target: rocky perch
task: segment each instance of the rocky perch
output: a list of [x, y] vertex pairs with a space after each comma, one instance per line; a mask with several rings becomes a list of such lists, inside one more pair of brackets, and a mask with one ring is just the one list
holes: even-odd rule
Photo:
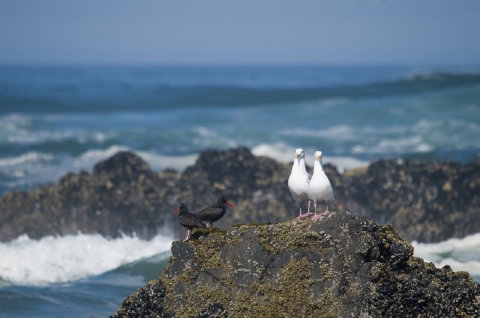
[[[185, 235], [173, 212], [181, 202], [188, 204], [189, 210], [195, 212], [216, 202], [219, 196], [226, 195], [236, 208], [227, 212], [215, 225], [226, 230], [234, 223], [269, 222], [275, 223], [287, 221], [298, 214], [298, 207], [288, 189], [287, 182], [291, 169], [291, 164], [285, 164], [266, 157], [255, 157], [248, 148], [241, 147], [225, 151], [207, 149], [201, 153], [194, 165], [188, 167], [181, 173], [171, 170], [153, 172], [144, 160], [130, 152], [120, 152], [96, 165], [91, 173], [66, 174], [55, 184], [42, 186], [29, 192], [13, 191], [0, 196], [0, 241], [9, 241], [23, 234], [35, 239], [50, 235], [63, 235], [81, 233], [98, 233], [108, 237], [119, 237], [123, 233], [149, 239], [166, 228], [171, 229], [177, 237]], [[367, 168], [357, 169], [340, 174], [335, 166], [326, 164], [324, 168], [332, 184], [336, 198], [329, 206], [331, 210], [346, 211], [369, 217], [379, 224], [393, 224], [404, 239], [425, 242], [437, 242], [454, 237], [461, 238], [478, 232], [480, 228], [480, 160], [465, 164], [446, 162], [440, 163], [407, 161], [401, 162], [391, 159], [373, 161]]]
[[399, 236], [392, 225], [379, 226], [366, 217], [354, 215], [347, 212], [336, 212], [315, 222], [308, 219], [288, 221], [276, 224], [259, 224], [237, 225], [227, 231], [218, 229], [198, 230], [189, 242], [174, 241], [168, 267], [161, 272], [159, 279], [151, 281], [127, 298], [113, 317], [354, 317], [480, 317], [480, 287], [467, 272], [453, 272], [448, 266], [438, 269], [431, 263], [425, 263], [422, 258], [413, 257], [413, 247]]

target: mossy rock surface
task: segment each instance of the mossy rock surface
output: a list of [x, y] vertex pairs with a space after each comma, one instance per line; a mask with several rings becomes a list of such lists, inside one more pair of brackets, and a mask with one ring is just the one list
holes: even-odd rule
[[377, 226], [370, 219], [345, 212], [335, 212], [313, 223], [310, 219], [294, 220], [276, 224], [238, 225], [227, 231], [212, 229], [198, 231], [189, 242], [176, 241], [172, 245], [172, 256], [166, 269], [162, 271], [159, 279], [149, 283], [127, 299], [113, 317], [419, 317], [438, 317], [444, 316], [471, 317], [480, 316], [480, 286], [473, 281], [468, 273], [460, 272], [454, 273], [448, 266], [438, 270], [434, 265], [413, 256], [413, 247], [399, 236], [393, 226]]

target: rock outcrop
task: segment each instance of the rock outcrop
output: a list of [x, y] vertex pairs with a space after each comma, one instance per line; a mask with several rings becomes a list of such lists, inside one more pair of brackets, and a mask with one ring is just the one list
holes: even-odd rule
[[168, 221], [168, 215], [165, 210], [165, 200], [178, 177], [177, 173], [168, 171], [161, 174], [154, 173], [143, 160], [131, 152], [119, 152], [111, 158], [99, 163], [95, 166], [92, 174], [84, 172], [77, 174], [65, 174], [56, 185], [44, 185], [30, 192], [12, 191], [0, 197], [0, 241], [10, 240], [25, 233], [31, 238], [40, 238], [47, 235], [58, 235], [75, 234], [79, 231], [83, 233], [99, 233], [105, 236], [117, 237], [121, 235], [122, 231], [127, 234], [135, 232], [142, 237], [153, 237], [157, 232], [159, 227]]
[[[4, 194], [0, 199], [0, 241], [8, 241], [25, 233], [34, 238], [50, 235], [75, 234], [79, 231], [86, 233], [97, 233], [111, 237], [134, 233], [143, 238], [150, 238], [167, 226], [179, 237], [184, 235], [173, 214], [179, 203], [186, 202], [190, 211], [195, 212], [216, 202], [218, 196], [225, 195], [235, 204], [236, 210], [228, 210], [226, 216], [214, 225], [227, 230], [234, 223], [268, 222], [275, 223], [286, 221], [298, 214], [297, 206], [288, 190], [287, 181], [292, 166], [264, 157], [256, 157], [247, 148], [241, 147], [227, 151], [213, 150], [203, 151], [196, 162], [181, 173], [171, 170], [167, 170], [159, 173], [153, 172], [143, 160], [131, 152], [120, 152], [95, 166], [92, 173], [66, 174], [55, 185], [45, 185], [29, 192], [14, 191]], [[336, 199], [329, 207], [334, 210], [347, 211], [370, 217], [379, 224], [392, 223], [404, 239], [432, 242], [474, 234], [480, 229], [480, 161], [464, 164], [448, 162], [436, 163], [407, 161], [400, 163], [394, 160], [380, 160], [372, 163], [369, 167], [340, 174], [334, 166], [325, 164], [325, 170], [333, 186]]]
[[476, 284], [466, 272], [454, 272], [447, 266], [440, 269], [413, 256], [413, 247], [399, 237], [392, 225], [378, 226], [368, 218], [344, 212], [335, 212], [313, 223], [310, 219], [294, 220], [272, 225], [262, 224], [237, 225], [227, 231], [218, 229], [198, 230], [189, 242], [174, 241], [168, 267], [161, 272], [159, 279], [151, 281], [125, 300], [113, 317], [349, 317], [480, 317], [480, 285]]
[[381, 224], [390, 223], [397, 228], [401, 236], [409, 240], [416, 240], [424, 242], [436, 242], [455, 237], [459, 238], [471, 234], [477, 233], [480, 229], [480, 161], [463, 164], [451, 162], [440, 163], [407, 161], [400, 163], [396, 160], [379, 160], [370, 164], [368, 168], [357, 173], [351, 172], [342, 176], [342, 186], [336, 190], [341, 194], [348, 210], [360, 214], [366, 215]]

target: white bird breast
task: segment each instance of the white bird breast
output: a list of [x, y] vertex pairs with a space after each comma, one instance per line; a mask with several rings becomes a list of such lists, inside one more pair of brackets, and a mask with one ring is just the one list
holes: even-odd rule
[[299, 175], [291, 175], [288, 181], [288, 185], [291, 192], [295, 199], [307, 200], [308, 198], [308, 179], [307, 175], [297, 174]]
[[308, 195], [310, 199], [319, 200], [331, 200], [333, 197], [333, 191], [330, 183], [327, 177], [323, 171], [316, 175], [314, 174], [310, 182], [308, 190]]

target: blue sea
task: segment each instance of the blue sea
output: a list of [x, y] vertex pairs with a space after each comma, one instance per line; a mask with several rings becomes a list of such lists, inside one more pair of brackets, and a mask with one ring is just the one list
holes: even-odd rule
[[[46, 183], [54, 183], [66, 172], [91, 171], [95, 164], [121, 150], [131, 150], [141, 156], [156, 171], [172, 168], [180, 171], [194, 163], [200, 151], [210, 148], [223, 149], [247, 145], [255, 155], [267, 156], [282, 162], [290, 162], [295, 148], [302, 147], [308, 154], [321, 149], [325, 161], [334, 164], [342, 171], [368, 165], [375, 158], [387, 158], [467, 162], [480, 159], [480, 66], [190, 66], [0, 66], [0, 194], [16, 189], [28, 191]], [[114, 312], [125, 298], [158, 274], [165, 267], [173, 237], [166, 231], [149, 241], [127, 236], [116, 239], [107, 239], [97, 235], [78, 235], [31, 240], [25, 234], [10, 242], [0, 243], [0, 317], [106, 317]], [[454, 270], [467, 270], [480, 282], [480, 233], [461, 239], [453, 239], [435, 244], [414, 243], [415, 254], [440, 266], [450, 264]], [[313, 156], [307, 156], [307, 163], [313, 164]]]

